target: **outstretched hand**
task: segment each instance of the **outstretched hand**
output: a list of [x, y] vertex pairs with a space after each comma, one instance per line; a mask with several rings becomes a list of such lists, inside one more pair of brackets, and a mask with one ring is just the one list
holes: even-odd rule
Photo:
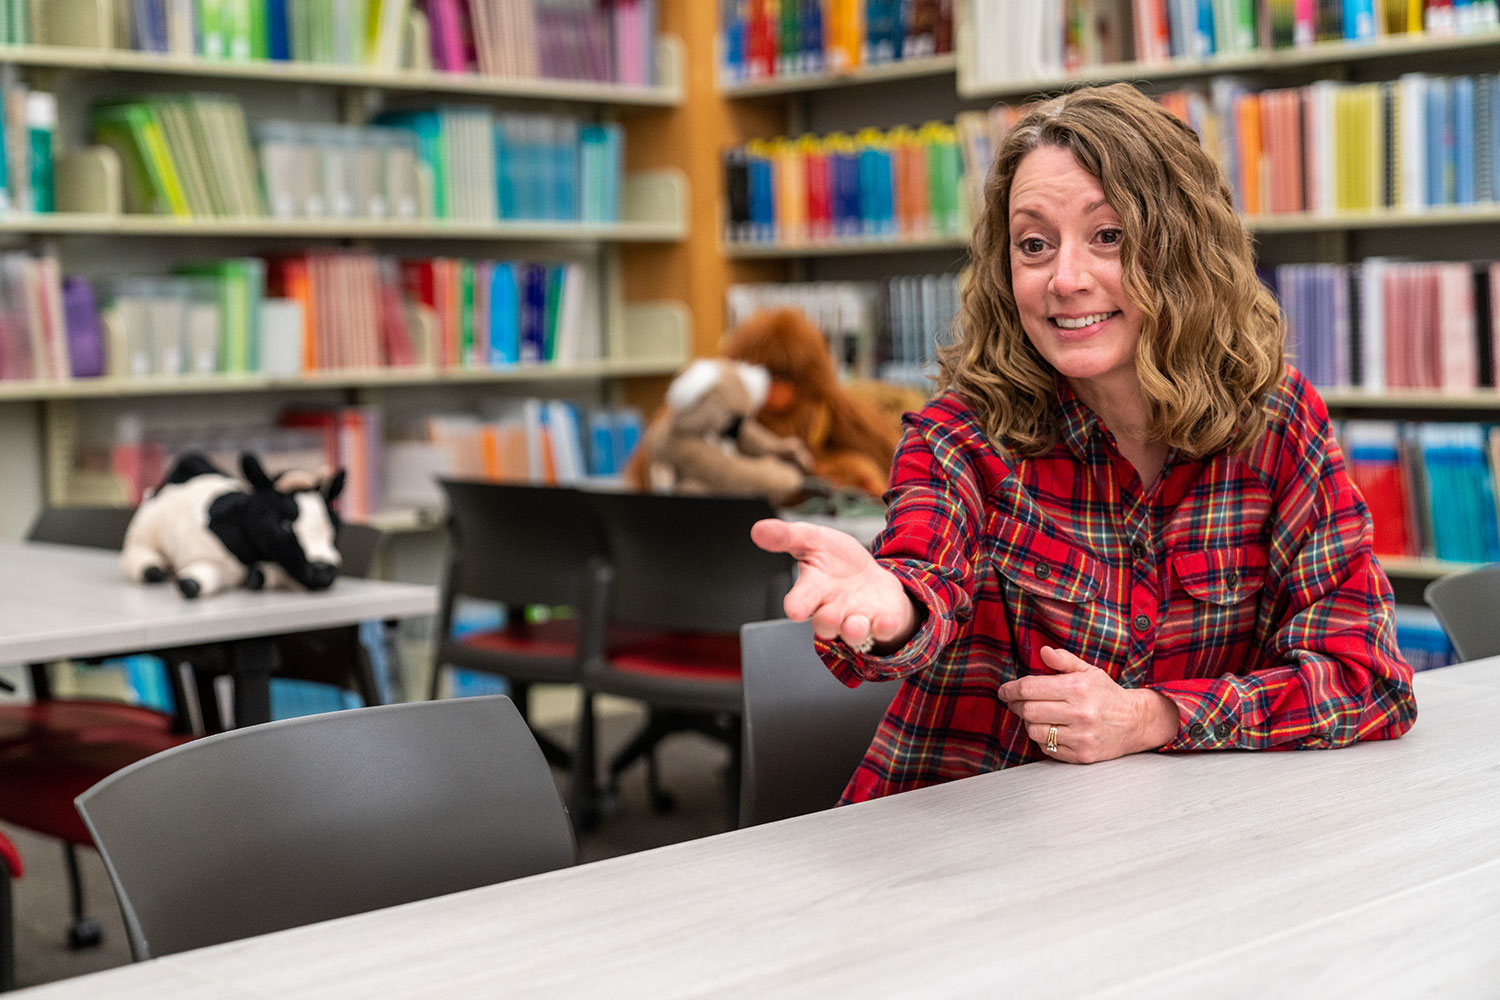
[[799, 578], [783, 600], [787, 616], [796, 621], [811, 619], [815, 635], [825, 640], [837, 638], [854, 647], [870, 639], [880, 646], [899, 647], [915, 633], [918, 621], [915, 605], [895, 574], [882, 567], [856, 539], [846, 533], [825, 526], [770, 518], [753, 524], [750, 538], [764, 550], [789, 553], [799, 564]]

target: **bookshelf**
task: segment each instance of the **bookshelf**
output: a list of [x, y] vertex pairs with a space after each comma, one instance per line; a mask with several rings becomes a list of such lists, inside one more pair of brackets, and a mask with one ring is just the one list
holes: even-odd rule
[[[508, 111], [562, 112], [584, 123], [620, 123], [628, 134], [640, 124], [678, 111], [685, 102], [685, 54], [673, 31], [679, 0], [664, 0], [651, 84], [631, 84], [283, 61], [227, 61], [135, 51], [115, 45], [115, 0], [49, 0], [36, 6], [35, 41], [24, 45], [0, 44], [0, 65], [58, 98], [56, 213], [0, 215], [0, 246], [56, 256], [65, 272], [101, 277], [162, 274], [188, 263], [239, 255], [282, 255], [329, 248], [388, 255], [582, 262], [596, 270], [589, 294], [598, 294], [601, 352], [596, 360], [470, 368], [426, 364], [282, 374], [150, 375], [0, 382], [0, 460], [10, 472], [0, 491], [0, 536], [17, 537], [42, 504], [120, 499], [97, 470], [77, 469], [79, 447], [125, 408], [184, 424], [252, 422], [286, 405], [388, 407], [406, 414], [446, 410], [527, 395], [608, 407], [630, 397], [634, 383], [652, 384], [675, 373], [693, 347], [693, 323], [684, 303], [635, 288], [626, 273], [632, 254], [678, 245], [688, 238], [689, 185], [683, 170], [671, 162], [620, 175], [618, 221], [296, 218], [228, 216], [186, 218], [126, 213], [118, 157], [88, 143], [86, 113], [90, 102], [117, 95], [227, 91], [252, 120], [277, 116], [310, 123], [364, 124], [383, 108], [406, 109], [434, 104]], [[411, 515], [379, 511], [375, 520], [403, 524]]]
[[[743, 140], [909, 125], [931, 120], [952, 122], [960, 112], [987, 110], [994, 102], [1019, 103], [1084, 83], [1130, 82], [1153, 94], [1187, 85], [1232, 81], [1253, 90], [1300, 86], [1322, 79], [1354, 82], [1395, 80], [1403, 74], [1451, 75], [1493, 73], [1500, 46], [1500, 27], [1456, 35], [1412, 34], [1361, 42], [1324, 41], [1305, 47], [1160, 61], [1127, 61], [1002, 80], [980, 80], [973, 24], [975, 0], [956, 0], [953, 63], [916, 60], [908, 68], [896, 63], [850, 73], [778, 77], [721, 84], [723, 99], [746, 106], [781, 106], [780, 131], [743, 135]], [[1244, 216], [1266, 263], [1350, 262], [1380, 255], [1425, 260], [1494, 260], [1493, 241], [1500, 223], [1499, 201], [1458, 206]], [[721, 242], [724, 258], [778, 268], [779, 281], [855, 281], [869, 275], [949, 266], [966, 255], [964, 238], [860, 239], [782, 242]], [[1329, 389], [1322, 392], [1335, 418], [1454, 422], [1500, 422], [1500, 389], [1482, 387], [1474, 390]], [[1401, 600], [1419, 603], [1422, 584], [1470, 564], [1430, 559], [1381, 557]], [[1029, 39], [1008, 39], [1013, 47], [1028, 47]], [[1132, 3], [1114, 5], [1130, 19]]]

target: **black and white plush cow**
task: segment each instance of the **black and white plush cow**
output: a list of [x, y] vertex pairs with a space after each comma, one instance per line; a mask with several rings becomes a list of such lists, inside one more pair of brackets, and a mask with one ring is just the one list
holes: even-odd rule
[[344, 487], [344, 472], [340, 470], [325, 484], [308, 472], [288, 471], [271, 480], [252, 453], [241, 454], [242, 481], [223, 473], [201, 454], [189, 453], [177, 459], [163, 484], [140, 505], [127, 530], [121, 562], [128, 579], [155, 584], [174, 577], [182, 596], [193, 599], [236, 587], [302, 587], [316, 591], [332, 585], [341, 559], [335, 544], [339, 521], [330, 504]]

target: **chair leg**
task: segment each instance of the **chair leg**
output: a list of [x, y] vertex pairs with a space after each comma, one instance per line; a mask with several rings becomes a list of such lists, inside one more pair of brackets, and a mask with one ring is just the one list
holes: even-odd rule
[[563, 770], [571, 770], [573, 766], [573, 755], [530, 725], [529, 696], [531, 685], [512, 681], [510, 696], [517, 709], [530, 728], [545, 758], [550, 765]]
[[576, 833], [590, 832], [598, 823], [603, 806], [598, 787], [596, 768], [596, 725], [592, 693], [581, 689], [579, 714], [570, 776], [569, 807]]
[[649, 714], [647, 724], [612, 760], [610, 765], [609, 786], [612, 793], [617, 792], [618, 776], [638, 759], [645, 757], [647, 766], [647, 790], [652, 809], [657, 812], [668, 812], [675, 806], [675, 799], [661, 787], [655, 747], [665, 736], [683, 729], [683, 721], [679, 713], [653, 709]]
[[102, 930], [98, 922], [84, 913], [84, 904], [81, 874], [78, 863], [76, 847], [72, 844], [64, 844], [65, 861], [69, 879], [72, 921], [68, 933], [68, 946], [70, 950], [78, 950], [95, 947], [99, 944], [102, 938]]

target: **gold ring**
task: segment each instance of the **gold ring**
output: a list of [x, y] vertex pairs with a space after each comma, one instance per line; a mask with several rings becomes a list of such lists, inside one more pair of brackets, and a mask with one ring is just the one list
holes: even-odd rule
[[1046, 752], [1052, 753], [1056, 753], [1058, 749], [1057, 741], [1058, 729], [1056, 725], [1049, 726], [1047, 739], [1045, 747]]

